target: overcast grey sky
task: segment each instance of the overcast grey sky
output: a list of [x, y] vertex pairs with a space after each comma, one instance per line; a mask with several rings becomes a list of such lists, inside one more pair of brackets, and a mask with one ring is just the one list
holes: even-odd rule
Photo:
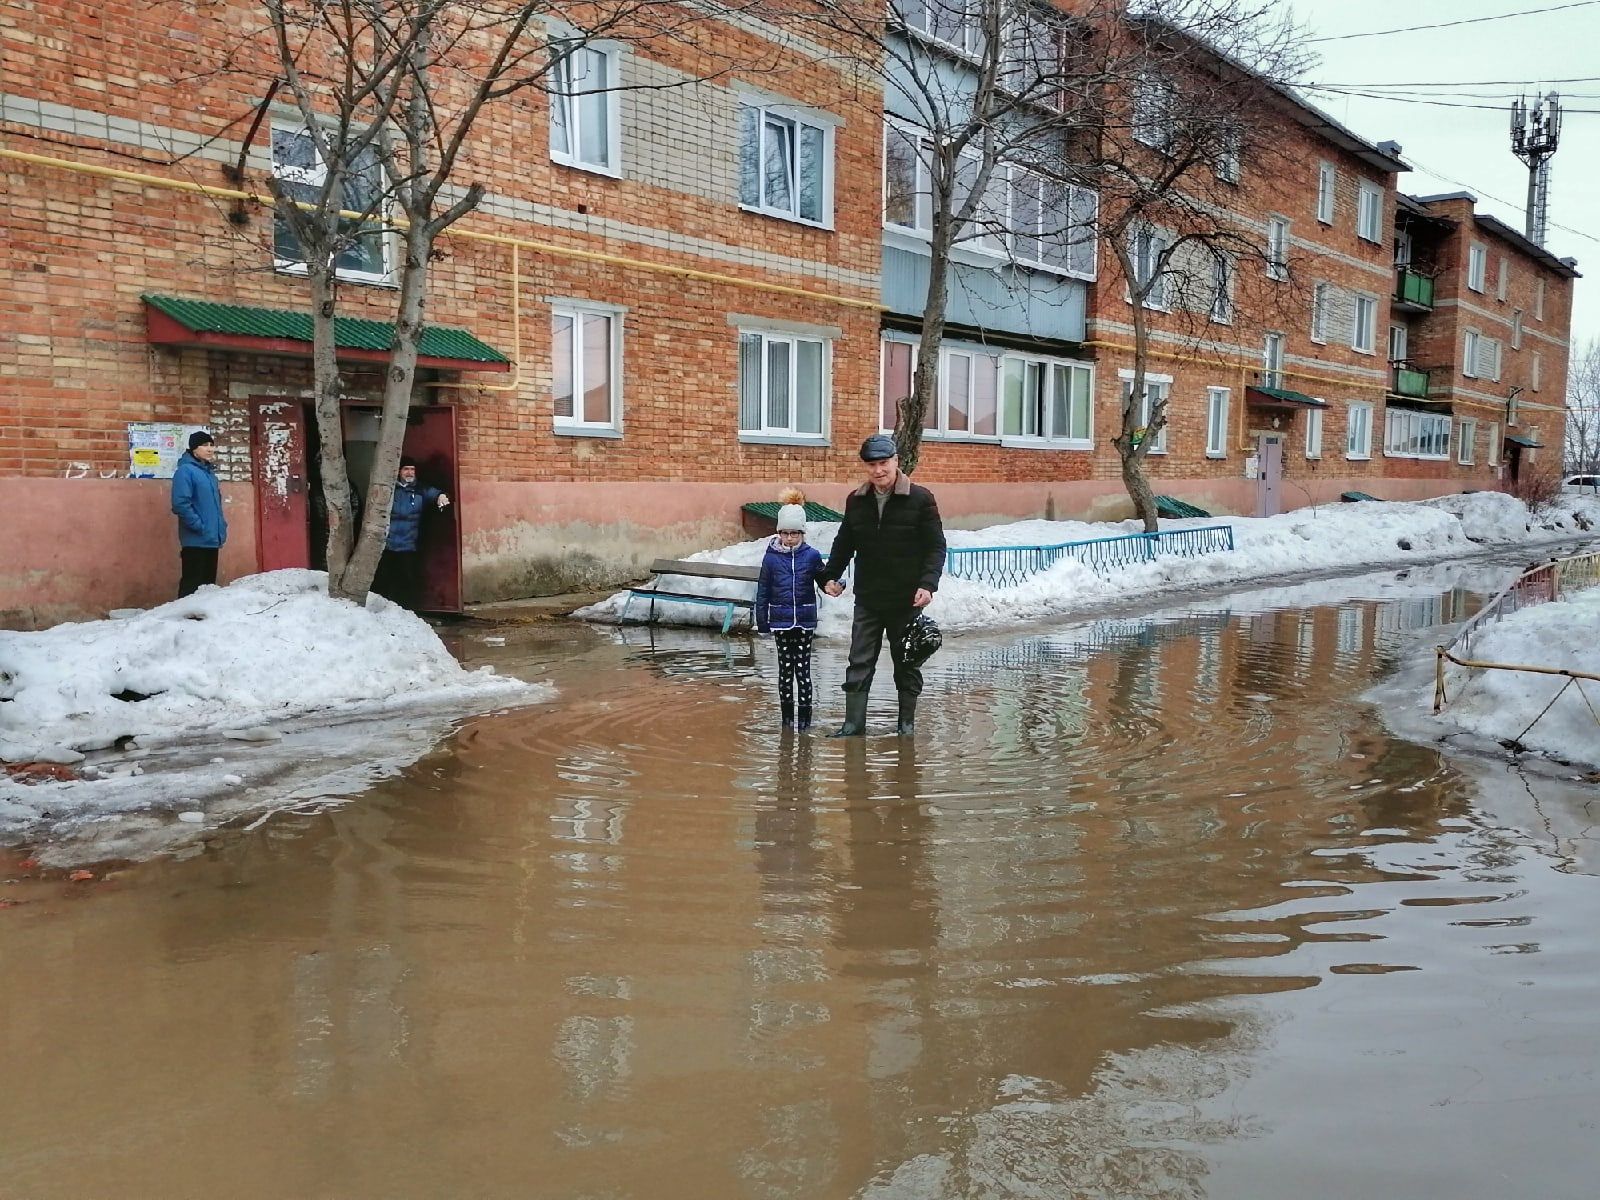
[[[1572, 336], [1575, 345], [1600, 334], [1600, 53], [1600, 3], [1452, 27], [1366, 37], [1341, 36], [1550, 8], [1569, 0], [1303, 0], [1287, 0], [1310, 38], [1338, 38], [1310, 42], [1320, 61], [1306, 74], [1310, 81], [1359, 92], [1364, 84], [1383, 86], [1442, 82], [1453, 86], [1404, 93], [1429, 103], [1318, 92], [1307, 94], [1313, 102], [1369, 141], [1397, 140], [1414, 171], [1399, 178], [1400, 189], [1414, 195], [1466, 190], [1479, 197], [1479, 208], [1522, 230], [1528, 172], [1509, 150], [1509, 102], [1526, 82], [1526, 92], [1559, 90], [1566, 108], [1559, 149], [1552, 161], [1548, 248], [1558, 256], [1574, 256], [1586, 278], [1577, 281]], [[1552, 84], [1549, 80], [1594, 77], [1588, 81]], [[1440, 101], [1488, 108], [1447, 107]]]

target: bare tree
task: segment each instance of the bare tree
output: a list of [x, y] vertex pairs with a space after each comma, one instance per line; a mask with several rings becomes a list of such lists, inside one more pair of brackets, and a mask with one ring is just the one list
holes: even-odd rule
[[1600, 474], [1600, 339], [1591, 338], [1573, 358], [1569, 369], [1564, 457], [1566, 474]]
[[[392, 494], [416, 378], [429, 278], [438, 237], [479, 205], [486, 191], [481, 181], [458, 179], [470, 159], [473, 131], [488, 108], [523, 90], [544, 90], [559, 104], [583, 94], [623, 90], [615, 79], [579, 80], [581, 54], [597, 38], [637, 43], [691, 38], [694, 26], [707, 18], [698, 6], [647, 0], [597, 0], [581, 4], [462, 0], [262, 0], [275, 84], [298, 111], [304, 129], [284, 151], [295, 167], [275, 172], [270, 184], [278, 212], [303, 262], [313, 318], [313, 366], [322, 486], [328, 515], [327, 560], [331, 594], [362, 601], [371, 585], [387, 537]], [[334, 339], [343, 267], [381, 259], [393, 251], [394, 332], [386, 371], [379, 434], [359, 532], [355, 531], [340, 409], [344, 387]]]

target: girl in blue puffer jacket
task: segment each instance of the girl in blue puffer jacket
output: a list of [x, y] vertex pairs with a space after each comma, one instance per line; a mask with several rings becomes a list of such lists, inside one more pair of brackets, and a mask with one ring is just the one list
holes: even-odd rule
[[778, 650], [780, 707], [783, 725], [804, 730], [812, 725], [813, 693], [810, 669], [813, 637], [818, 623], [817, 578], [826, 566], [819, 552], [805, 542], [804, 494], [792, 487], [781, 493], [776, 535], [769, 544], [763, 560], [754, 603], [755, 623], [761, 633], [772, 633]]

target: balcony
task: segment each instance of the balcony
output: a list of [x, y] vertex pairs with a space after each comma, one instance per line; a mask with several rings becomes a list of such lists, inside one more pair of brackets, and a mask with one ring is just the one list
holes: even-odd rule
[[1391, 394], [1407, 398], [1424, 399], [1429, 398], [1429, 372], [1404, 366], [1394, 366], [1391, 371]]
[[1406, 266], [1402, 266], [1397, 269], [1397, 280], [1394, 301], [1395, 307], [1412, 312], [1432, 312], [1434, 305], [1435, 284], [1433, 278], [1419, 273]]

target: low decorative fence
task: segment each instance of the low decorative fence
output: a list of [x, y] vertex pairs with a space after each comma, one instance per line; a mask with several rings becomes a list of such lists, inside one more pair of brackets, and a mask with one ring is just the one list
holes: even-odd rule
[[1074, 559], [1098, 574], [1166, 557], [1192, 558], [1205, 554], [1234, 549], [1233, 527], [1221, 525], [1125, 535], [1048, 545], [950, 548], [947, 552], [946, 576], [998, 587], [1013, 587], [1067, 559]]
[[1516, 740], [1520, 741], [1568, 689], [1575, 687], [1600, 726], [1600, 712], [1579, 681], [1600, 682], [1600, 675], [1534, 664], [1513, 664], [1477, 660], [1473, 655], [1473, 640], [1483, 629], [1524, 608], [1568, 598], [1572, 593], [1600, 584], [1600, 552], [1554, 560], [1528, 568], [1508, 584], [1456, 632], [1450, 642], [1436, 648], [1435, 715], [1450, 701], [1448, 667], [1452, 665], [1462, 668], [1470, 679], [1472, 671], [1503, 670], [1564, 677], [1564, 681], [1538, 715], [1526, 726]]

